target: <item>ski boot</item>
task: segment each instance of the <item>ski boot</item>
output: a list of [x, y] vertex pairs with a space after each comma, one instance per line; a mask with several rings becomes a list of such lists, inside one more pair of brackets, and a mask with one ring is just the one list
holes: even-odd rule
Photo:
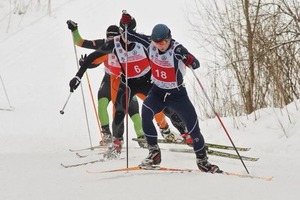
[[208, 162], [208, 157], [206, 156], [203, 158], [196, 158], [196, 163], [199, 169], [200, 170], [204, 172], [217, 173], [222, 173], [222, 172], [217, 165], [214, 165]]
[[115, 138], [113, 142], [113, 146], [114, 150], [118, 153], [121, 154], [122, 147], [123, 143], [123, 138], [121, 139], [117, 139]]
[[119, 158], [121, 153], [123, 143], [123, 139], [119, 139], [113, 138], [112, 146], [108, 148], [108, 149], [103, 155], [104, 159], [112, 160], [115, 159]]
[[102, 126], [103, 140], [102, 140], [98, 143], [102, 146], [105, 146], [110, 147], [112, 143], [112, 136], [111, 132], [109, 128], [109, 125], [105, 125], [107, 126]]
[[[149, 145], [145, 142], [138, 142], [139, 146], [142, 148], [147, 148], [148, 146]], [[145, 139], [145, 136], [143, 135], [139, 136], [138, 135], [137, 139]]]
[[161, 152], [159, 147], [156, 143], [156, 145], [148, 145], [149, 153], [147, 157], [143, 160], [139, 166], [143, 167], [144, 166], [148, 166], [159, 165], [161, 162]]
[[160, 132], [164, 139], [168, 142], [173, 143], [171, 142], [176, 142], [176, 140], [175, 136], [171, 131], [168, 125], [164, 128], [160, 128]]
[[191, 136], [187, 133], [185, 133], [181, 135], [184, 141], [188, 146], [193, 147], [193, 140]]

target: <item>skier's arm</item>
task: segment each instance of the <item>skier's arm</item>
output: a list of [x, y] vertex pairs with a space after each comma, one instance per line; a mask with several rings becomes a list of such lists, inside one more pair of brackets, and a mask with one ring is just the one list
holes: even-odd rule
[[90, 67], [98, 64], [99, 64], [107, 59], [107, 54], [112, 53], [114, 48], [114, 41], [112, 40], [105, 43], [98, 49], [87, 56], [82, 63], [80, 68], [76, 75], [78, 77], [81, 79], [83, 75], [88, 68], [93, 68], [95, 67]]
[[95, 50], [99, 48], [101, 46], [107, 41], [104, 39], [90, 40], [82, 39], [82, 41], [81, 45], [77, 45], [84, 48], [92, 49], [96, 49]]
[[151, 42], [150, 37], [150, 36], [138, 33], [133, 30], [128, 29], [130, 30], [128, 30], [128, 34], [127, 36], [129, 41], [132, 41], [141, 43], [144, 47], [148, 48], [149, 47]]
[[108, 54], [113, 52], [114, 46], [114, 41], [112, 40], [107, 42], [103, 45], [97, 50], [88, 55], [86, 58], [84, 58], [80, 68], [73, 79], [70, 80], [69, 84], [70, 88], [70, 92], [74, 92], [80, 84], [81, 80], [82, 77], [88, 68], [99, 66], [92, 64], [99, 62], [99, 60], [98, 60], [99, 58], [101, 63], [101, 59], [102, 59]]
[[[104, 55], [95, 59], [87, 68], [88, 69], [96, 68], [97, 67], [101, 64], [108, 59], [108, 55], [106, 55], [108, 54]], [[87, 54], [84, 55], [86, 56], [81, 55], [81, 57], [79, 61], [79, 65], [82, 66], [85, 59], [87, 58]]]
[[182, 60], [183, 63], [188, 67], [193, 68], [191, 69], [196, 69], [200, 67], [200, 63], [198, 59], [193, 55], [184, 47], [181, 45], [179, 45], [174, 49], [175, 57], [178, 60]]
[[91, 40], [83, 39], [80, 34], [78, 28], [78, 24], [73, 21], [69, 20], [67, 21], [68, 27], [72, 32], [74, 43], [76, 45], [85, 48], [91, 49], [95, 49], [95, 50], [101, 47], [106, 41], [105, 39], [101, 39]]

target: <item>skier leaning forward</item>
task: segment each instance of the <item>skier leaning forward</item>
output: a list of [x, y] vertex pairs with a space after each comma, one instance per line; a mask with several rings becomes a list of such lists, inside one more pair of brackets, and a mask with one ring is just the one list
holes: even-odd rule
[[[201, 171], [214, 173], [220, 171], [218, 166], [209, 163], [208, 158], [206, 154], [205, 143], [203, 136], [200, 131], [196, 111], [189, 98], [186, 89], [183, 84], [183, 77], [187, 66], [194, 70], [200, 67], [199, 61], [182, 45], [172, 39], [170, 30], [165, 24], [158, 24], [153, 28], [151, 36], [152, 43], [148, 39], [149, 37], [135, 32], [134, 30], [129, 29], [128, 38], [131, 41], [136, 41], [141, 43], [147, 48], [149, 56], [152, 75], [153, 86], [143, 104], [142, 111], [142, 117], [143, 129], [148, 143], [149, 155], [142, 161], [141, 166], [158, 165], [161, 163], [161, 152], [157, 142], [157, 132], [152, 121], [155, 114], [167, 108], [170, 108], [175, 111], [184, 122], [193, 141], [193, 146], [196, 157], [196, 164]], [[123, 14], [122, 18], [128, 19], [129, 14]]]
[[[121, 72], [120, 66], [113, 63], [118, 63], [115, 54], [108, 54], [108, 55], [96, 60], [92, 64], [89, 68], [92, 68], [96, 67], [103, 62], [105, 74], [100, 85], [98, 92], [98, 114], [101, 125], [101, 129], [103, 134], [103, 141], [100, 141], [100, 145], [103, 142], [108, 145], [112, 142], [112, 135], [110, 130], [109, 125], [108, 105], [111, 100], [114, 105], [115, 103], [116, 95], [119, 87], [120, 79], [119, 77]], [[74, 21], [68, 20], [67, 23], [69, 28], [72, 32], [74, 44], [81, 47], [95, 50], [101, 47], [107, 40], [112, 40], [114, 36], [120, 35], [119, 31], [119, 27], [115, 25], [111, 25], [107, 28], [106, 33], [106, 39], [101, 39], [91, 40], [83, 39], [79, 33], [78, 26]], [[144, 138], [144, 134], [142, 128], [142, 121], [139, 112], [139, 108], [138, 101], [135, 95], [129, 104], [128, 113], [134, 125], [134, 129], [137, 136], [137, 138]], [[123, 122], [118, 131], [124, 131]], [[139, 143], [140, 146], [144, 148], [146, 143]], [[114, 117], [115, 110], [113, 106], [113, 115]], [[84, 58], [82, 58], [81, 61], [82, 62]]]

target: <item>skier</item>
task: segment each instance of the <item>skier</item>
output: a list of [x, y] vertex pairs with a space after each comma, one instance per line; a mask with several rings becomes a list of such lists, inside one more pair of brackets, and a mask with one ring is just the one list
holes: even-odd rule
[[[126, 104], [125, 99], [126, 88], [125, 84], [127, 75], [128, 81], [128, 94], [129, 100], [138, 93], [144, 94], [142, 95], [147, 96], [147, 95], [152, 86], [151, 79], [151, 74], [148, 57], [147, 58], [146, 49], [139, 43], [126, 43], [126, 40], [124, 34], [119, 35], [121, 36], [115, 36], [112, 41], [108, 41], [97, 50], [86, 57], [75, 77], [71, 80], [69, 84], [71, 90], [75, 90], [79, 86], [81, 77], [82, 77], [89, 65], [93, 63], [97, 58], [102, 57], [108, 54], [114, 53], [118, 60], [121, 65], [121, 69], [122, 73], [121, 77], [121, 81], [117, 95], [116, 100], [115, 107], [116, 111], [113, 123], [113, 134], [115, 138], [114, 142], [114, 146], [117, 152], [120, 153], [121, 142], [123, 138], [123, 133], [117, 132], [118, 128], [123, 120], [125, 116], [125, 106]], [[179, 131], [184, 131], [185, 127], [182, 121], [177, 116], [173, 111], [167, 109], [167, 116], [169, 116], [173, 124], [176, 124]], [[161, 134], [165, 138], [170, 138], [175, 139], [174, 134], [170, 130], [167, 122], [165, 127], [160, 127]], [[136, 25], [136, 21], [132, 21], [128, 27], [134, 29]], [[126, 76], [126, 53], [128, 56], [128, 70]], [[120, 29], [124, 30], [125, 28], [123, 23], [120, 24]], [[125, 51], [127, 47], [128, 52]], [[161, 121], [159, 119], [158, 123]]]
[[[112, 142], [112, 137], [109, 125], [109, 117], [107, 109], [110, 101], [115, 102], [116, 94], [117, 90], [119, 86], [120, 78], [119, 78], [121, 71], [119, 66], [114, 66], [112, 63], [116, 62], [114, 54], [109, 54], [108, 56], [93, 63], [92, 67], [96, 67], [99, 63], [100, 64], [104, 61], [105, 70], [105, 74], [100, 85], [98, 92], [98, 115], [101, 125], [102, 132], [104, 137], [103, 138], [105, 144], [108, 144]], [[76, 45], [81, 47], [95, 50], [99, 48], [107, 41], [112, 40], [114, 36], [119, 36], [119, 27], [115, 25], [111, 25], [107, 28], [106, 33], [106, 39], [89, 40], [83, 39], [79, 33], [77, 23], [70, 20], [67, 20], [68, 27], [72, 32], [73, 38]], [[129, 107], [128, 113], [133, 123], [137, 138], [144, 138], [144, 134], [142, 128], [142, 123], [141, 118], [139, 112], [139, 107], [138, 102], [136, 97], [134, 96], [130, 102]], [[119, 128], [119, 132], [124, 132], [124, 122], [123, 120]], [[139, 143], [140, 147], [145, 147], [143, 143]], [[79, 62], [83, 62], [84, 58], [81, 58]], [[99, 143], [102, 144], [102, 142]]]
[[[142, 43], [147, 48], [151, 66], [153, 86], [148, 94], [147, 98], [144, 100], [142, 108], [142, 118], [143, 128], [148, 145], [149, 153], [147, 157], [141, 162], [141, 166], [158, 165], [161, 163], [161, 152], [157, 142], [157, 132], [152, 121], [153, 117], [156, 113], [160, 112], [166, 108], [170, 108], [174, 110], [184, 122], [193, 141], [193, 147], [196, 157], [196, 164], [201, 171], [215, 173], [220, 172], [219, 167], [208, 162], [206, 151], [204, 138], [200, 131], [196, 111], [189, 98], [183, 82], [183, 78], [187, 66], [193, 70], [200, 67], [200, 63], [184, 46], [173, 39], [172, 38], [170, 29], [165, 24], [157, 24], [152, 31], [151, 38], [152, 42], [150, 42], [148, 36], [136, 33], [133, 29], [128, 29], [128, 40]], [[124, 12], [121, 19], [122, 23], [130, 25], [133, 19], [129, 14], [125, 13]]]

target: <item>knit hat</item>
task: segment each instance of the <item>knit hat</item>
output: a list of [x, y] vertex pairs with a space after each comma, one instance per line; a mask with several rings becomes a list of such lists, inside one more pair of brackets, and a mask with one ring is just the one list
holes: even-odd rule
[[106, 37], [107, 37], [114, 36], [112, 37], [120, 35], [119, 31], [119, 27], [115, 25], [111, 25], [107, 28], [106, 33]]

